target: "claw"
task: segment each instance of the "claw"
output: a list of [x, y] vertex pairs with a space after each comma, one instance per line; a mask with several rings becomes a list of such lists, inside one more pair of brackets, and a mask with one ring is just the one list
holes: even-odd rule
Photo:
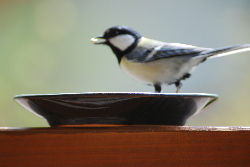
[[176, 88], [176, 93], [180, 93], [179, 92], [182, 86], [182, 83], [179, 81], [175, 83], [175, 85], [177, 89]]
[[161, 93], [161, 85], [159, 84], [154, 84], [155, 92], [156, 93]]

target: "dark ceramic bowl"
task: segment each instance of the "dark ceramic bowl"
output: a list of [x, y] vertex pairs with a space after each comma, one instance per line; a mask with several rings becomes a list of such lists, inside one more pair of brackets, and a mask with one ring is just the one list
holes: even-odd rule
[[55, 94], [33, 95], [19, 95], [14, 98], [18, 103], [31, 112], [47, 120], [50, 126], [67, 125], [101, 124], [124, 125], [140, 124], [161, 125], [184, 125], [187, 119], [203, 110], [216, 100], [219, 96], [210, 94], [179, 94], [139, 93], [83, 93], [79, 94]]

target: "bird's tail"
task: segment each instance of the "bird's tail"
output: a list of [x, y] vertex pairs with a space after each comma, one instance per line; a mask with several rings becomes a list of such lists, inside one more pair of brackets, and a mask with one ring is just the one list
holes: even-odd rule
[[241, 52], [250, 51], [250, 44], [238, 44], [240, 45], [235, 45], [221, 48], [215, 49], [210, 50], [201, 52], [198, 57], [202, 57], [213, 58], [220, 57], [228, 55], [237, 53]]

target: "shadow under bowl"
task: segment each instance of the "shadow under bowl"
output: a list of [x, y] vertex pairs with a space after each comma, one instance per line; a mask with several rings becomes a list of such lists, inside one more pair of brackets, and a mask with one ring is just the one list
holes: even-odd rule
[[77, 94], [59, 94], [21, 95], [15, 96], [14, 100], [31, 112], [47, 120], [50, 126], [67, 125], [83, 125], [90, 124], [132, 125], [138, 124], [151, 125], [185, 125], [187, 119], [197, 114], [217, 100], [218, 96], [211, 94], [202, 94], [198, 93], [192, 94], [184, 94], [176, 93], [172, 94], [156, 93], [79, 93]]

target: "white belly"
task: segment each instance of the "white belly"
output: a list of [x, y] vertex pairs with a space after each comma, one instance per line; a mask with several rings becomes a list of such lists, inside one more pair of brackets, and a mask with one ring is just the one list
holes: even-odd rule
[[120, 62], [120, 66], [125, 73], [129, 75], [129, 76], [142, 83], [152, 85], [156, 83], [160, 83], [171, 84], [175, 82], [181, 78], [184, 74], [192, 72], [193, 68], [199, 63], [187, 63], [188, 60], [185, 60], [181, 57], [168, 58], [164, 59], [160, 59], [155, 61], [144, 63], [140, 63], [127, 60], [125, 56], [124, 56]]

